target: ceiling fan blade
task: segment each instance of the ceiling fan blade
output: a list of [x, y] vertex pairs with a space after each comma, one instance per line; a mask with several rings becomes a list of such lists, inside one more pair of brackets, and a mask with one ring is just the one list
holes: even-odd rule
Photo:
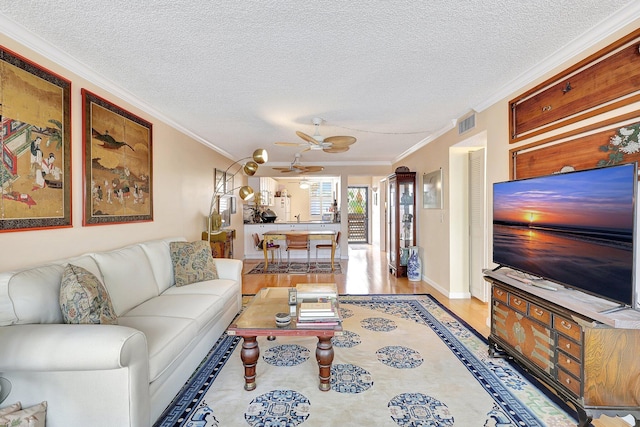
[[291, 169], [287, 167], [274, 167], [271, 169], [275, 170], [280, 171], [290, 171]]
[[320, 143], [312, 137], [302, 132], [298, 131], [296, 131], [296, 135], [303, 139], [304, 140], [312, 144], [317, 145]]
[[349, 150], [349, 146], [331, 146], [333, 147], [325, 148], [323, 150], [324, 152], [331, 153], [340, 153], [345, 152]]
[[324, 139], [324, 142], [328, 142], [335, 146], [337, 145], [342, 146], [350, 145], [356, 142], [356, 138], [352, 136], [332, 136]]
[[297, 164], [293, 164], [292, 167], [298, 169], [298, 170], [302, 170], [307, 167]]
[[297, 143], [289, 142], [276, 142], [273, 144], [280, 146], [292, 146], [294, 147], [306, 145], [306, 144]]
[[300, 153], [307, 152], [305, 151], [310, 151], [311, 149], [310, 145], [309, 147], [308, 145], [306, 148], [300, 151]]
[[314, 172], [319, 172], [324, 170], [324, 167], [320, 166], [308, 166], [306, 167], [305, 168], [305, 172], [311, 173]]

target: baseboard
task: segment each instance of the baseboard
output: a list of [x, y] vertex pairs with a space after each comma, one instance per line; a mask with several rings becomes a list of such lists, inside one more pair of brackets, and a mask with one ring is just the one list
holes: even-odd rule
[[446, 296], [450, 299], [470, 299], [471, 297], [470, 292], [451, 292], [438, 284], [434, 281], [427, 277], [423, 275], [421, 279], [434, 288], [442, 294]]

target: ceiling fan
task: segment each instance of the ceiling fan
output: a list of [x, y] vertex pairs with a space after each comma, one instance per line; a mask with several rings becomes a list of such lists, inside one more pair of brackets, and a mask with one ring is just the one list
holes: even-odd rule
[[312, 122], [315, 128], [314, 135], [310, 136], [300, 131], [296, 131], [296, 135], [297, 135], [306, 142], [297, 143], [289, 142], [275, 142], [275, 145], [283, 146], [306, 147], [302, 152], [312, 150], [321, 150], [328, 153], [339, 153], [348, 151], [350, 145], [356, 142], [356, 138], [352, 136], [336, 136], [324, 137], [319, 134], [319, 126], [324, 120], [320, 118], [313, 118]]
[[278, 170], [282, 173], [309, 173], [322, 171], [325, 168], [321, 166], [304, 166], [300, 164], [300, 160], [301, 154], [296, 152], [294, 160], [289, 167], [273, 167], [274, 170]]

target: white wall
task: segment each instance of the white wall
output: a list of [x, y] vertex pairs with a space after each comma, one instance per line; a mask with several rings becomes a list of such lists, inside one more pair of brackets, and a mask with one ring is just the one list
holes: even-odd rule
[[[37, 55], [0, 33], [0, 44], [15, 52], [72, 81], [71, 153], [72, 159], [72, 227], [46, 230], [18, 231], [0, 233], [0, 272], [93, 251], [111, 249], [139, 241], [170, 236], [183, 236], [191, 240], [201, 239], [201, 231], [206, 230], [205, 221], [213, 188], [213, 171], [214, 167], [225, 168], [232, 162], [209, 148], [144, 112], [137, 109], [43, 57]], [[150, 222], [82, 227], [83, 208], [82, 137], [81, 88], [85, 88], [119, 106], [153, 123], [153, 154], [154, 220]], [[232, 225], [240, 232], [242, 228], [241, 208], [232, 219]], [[236, 241], [236, 255], [244, 252], [242, 234]]]
[[[640, 19], [614, 32], [598, 43], [569, 59], [548, 72], [532, 80], [527, 84], [477, 114], [475, 128], [461, 136], [457, 134], [457, 129], [450, 130], [408, 156], [394, 163], [393, 169], [401, 165], [407, 166], [418, 175], [442, 168], [444, 177], [444, 210], [422, 209], [418, 207], [418, 245], [423, 248], [423, 278], [446, 295], [453, 298], [463, 295], [465, 291], [465, 277], [457, 268], [458, 254], [465, 250], [464, 244], [456, 227], [451, 227], [453, 221], [461, 222], [459, 209], [463, 207], [458, 192], [460, 188], [452, 185], [452, 177], [458, 177], [458, 158], [450, 152], [450, 148], [466, 140], [482, 133], [486, 134], [487, 147], [486, 156], [486, 182], [487, 206], [492, 206], [492, 183], [509, 179], [509, 150], [530, 143], [536, 139], [526, 140], [518, 144], [509, 144], [509, 100], [523, 92], [558, 73], [640, 27]], [[606, 116], [614, 116], [640, 109], [640, 103], [636, 103], [607, 114]], [[487, 216], [487, 253], [491, 255], [491, 226], [492, 218], [490, 212]], [[539, 139], [567, 130], [561, 129], [540, 136]], [[603, 120], [604, 116], [592, 119], [581, 125]], [[486, 267], [492, 267], [488, 259]]]

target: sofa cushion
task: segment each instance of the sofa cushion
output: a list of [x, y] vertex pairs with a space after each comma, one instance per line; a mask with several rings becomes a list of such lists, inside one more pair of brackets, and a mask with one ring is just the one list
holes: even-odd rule
[[191, 319], [159, 316], [124, 316], [119, 319], [119, 325], [133, 328], [142, 332], [146, 336], [149, 359], [149, 382], [156, 380], [185, 349], [189, 348], [189, 344], [197, 335], [198, 328], [195, 321]]
[[109, 295], [104, 286], [95, 275], [83, 268], [69, 263], [64, 270], [60, 291], [59, 300], [62, 313], [65, 323], [72, 324], [117, 324], [117, 319]]
[[226, 279], [217, 279], [194, 283], [180, 287], [175, 286], [166, 290], [162, 295], [183, 295], [194, 294], [213, 295], [220, 296], [225, 302], [240, 295], [241, 291], [241, 284], [237, 281]]
[[14, 324], [39, 324], [64, 323], [59, 302], [60, 287], [65, 264], [70, 263], [80, 266], [95, 274], [100, 278], [99, 270], [94, 260], [87, 255], [72, 258], [59, 260], [52, 263], [28, 268], [18, 271], [0, 273], [0, 326], [6, 326]]
[[158, 295], [158, 288], [155, 281], [155, 277], [145, 251], [138, 245], [128, 247], [107, 252], [96, 253], [92, 255], [97, 263], [104, 279], [104, 284], [111, 298], [117, 316], [120, 317], [132, 308]]
[[175, 318], [190, 319], [195, 321], [198, 327], [198, 332], [213, 320], [222, 314], [224, 306], [222, 298], [214, 295], [162, 295], [149, 300], [129, 311], [125, 317], [148, 316], [163, 316], [169, 318]]
[[4, 272], [0, 274], [0, 326], [6, 326], [11, 325], [17, 322], [17, 315], [14, 309], [14, 305], [9, 292], [10, 283], [14, 273], [12, 272]]
[[62, 265], [44, 265], [17, 272], [10, 277], [7, 284], [8, 295], [15, 317], [9, 324], [62, 323], [63, 319], [58, 300], [63, 269]]
[[205, 241], [196, 241], [192, 242], [170, 242], [170, 251], [174, 272], [176, 286], [182, 286], [205, 280], [212, 280], [218, 278], [216, 266], [211, 253], [211, 249], [209, 243]]
[[147, 256], [153, 271], [159, 294], [175, 284], [174, 274], [172, 262], [168, 261], [171, 259], [170, 252], [169, 243], [173, 241], [186, 241], [186, 239], [178, 237], [164, 239], [140, 243], [141, 248], [143, 249]]

